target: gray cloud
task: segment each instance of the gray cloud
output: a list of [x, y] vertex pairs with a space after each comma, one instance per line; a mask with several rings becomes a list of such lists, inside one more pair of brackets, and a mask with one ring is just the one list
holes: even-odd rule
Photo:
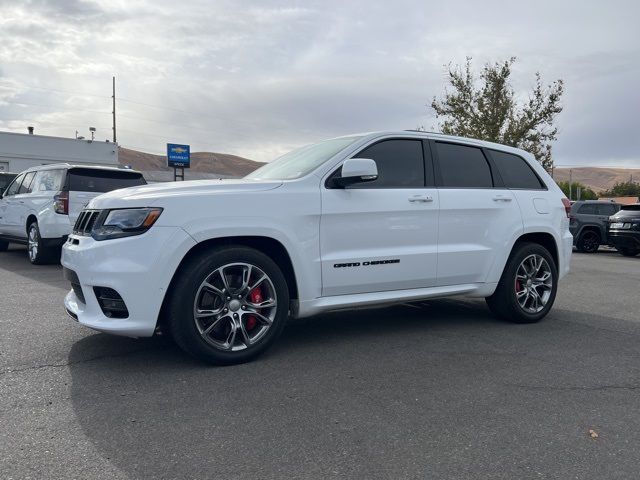
[[0, 2], [0, 129], [23, 131], [32, 123], [40, 133], [69, 136], [95, 125], [101, 138], [110, 137], [110, 75], [117, 75], [119, 143], [161, 153], [167, 141], [189, 142], [194, 150], [216, 150], [266, 160], [298, 145], [331, 136], [361, 131], [435, 126], [435, 120], [426, 105], [444, 90], [445, 63], [461, 63], [471, 54], [477, 66], [516, 55], [519, 59], [514, 72], [515, 87], [524, 97], [539, 69], [547, 82], [562, 77], [566, 82], [565, 110], [559, 118], [560, 136], [554, 148], [557, 164], [638, 164], [640, 147], [635, 119], [640, 97], [636, 92], [640, 71], [640, 34], [635, 24], [640, 8], [635, 2], [593, 3], [544, 1], [525, 5], [500, 1], [443, 3], [410, 1], [382, 2], [278, 2], [192, 1], [88, 2], [79, 0], [15, 2]]

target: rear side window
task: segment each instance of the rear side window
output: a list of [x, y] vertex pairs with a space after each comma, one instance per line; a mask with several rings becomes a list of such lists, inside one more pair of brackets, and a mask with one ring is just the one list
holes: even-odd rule
[[522, 158], [516, 155], [491, 149], [490, 154], [494, 162], [498, 169], [506, 187], [516, 189], [542, 189], [544, 187], [539, 179], [527, 162]]
[[608, 215], [606, 216], [614, 215], [617, 211], [617, 209], [615, 205], [611, 204], [598, 204], [597, 209], [597, 214], [600, 215]]
[[30, 193], [32, 192], [31, 188], [30, 188], [36, 172], [28, 172], [30, 173], [26, 173], [21, 185], [18, 191], [19, 194]]
[[354, 185], [349, 187], [366, 189], [375, 188], [411, 188], [424, 186], [424, 164], [421, 140], [397, 139], [382, 141], [366, 148], [354, 156], [354, 158], [368, 158], [376, 161], [378, 172], [378, 178], [373, 181]]
[[593, 203], [586, 203], [582, 205], [581, 205], [577, 213], [580, 214], [586, 214], [595, 215], [596, 213], [596, 207], [597, 205]]
[[493, 188], [493, 182], [490, 167], [481, 149], [474, 147], [446, 143], [436, 142], [436, 148], [443, 187], [466, 188]]
[[70, 191], [94, 192], [107, 192], [118, 189], [135, 186], [143, 185], [147, 183], [139, 172], [90, 169], [84, 169], [78, 168], [69, 171], [68, 180], [68, 186]]
[[51, 169], [53, 170], [44, 170], [38, 171], [32, 184], [31, 189], [33, 192], [52, 191], [60, 191], [62, 188], [65, 170]]

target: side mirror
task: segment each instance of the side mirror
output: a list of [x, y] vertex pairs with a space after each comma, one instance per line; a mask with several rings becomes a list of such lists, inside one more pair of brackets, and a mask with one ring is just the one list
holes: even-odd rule
[[341, 169], [341, 175], [333, 178], [331, 182], [333, 187], [342, 188], [357, 183], [372, 181], [378, 179], [378, 173], [377, 166], [374, 160], [363, 158], [353, 158], [345, 160]]

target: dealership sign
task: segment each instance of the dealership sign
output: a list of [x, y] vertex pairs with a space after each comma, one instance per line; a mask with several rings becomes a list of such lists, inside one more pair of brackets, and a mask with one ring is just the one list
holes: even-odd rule
[[190, 168], [190, 146], [188, 145], [173, 144], [167, 143], [167, 158], [169, 167], [175, 167]]

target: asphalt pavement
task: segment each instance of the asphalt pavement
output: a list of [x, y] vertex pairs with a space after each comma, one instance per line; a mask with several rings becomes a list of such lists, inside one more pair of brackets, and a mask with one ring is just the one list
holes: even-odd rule
[[61, 302], [68, 288], [60, 266], [31, 266], [22, 247], [0, 254], [0, 478], [219, 479], [470, 479], [483, 478], [632, 479], [640, 476], [640, 258], [625, 258], [614, 253], [574, 254], [571, 274], [561, 283], [555, 307], [545, 320], [535, 325], [513, 325], [493, 319], [482, 300], [450, 299], [372, 310], [336, 313], [290, 322], [276, 346], [258, 360], [241, 366], [211, 367], [192, 360], [164, 338], [127, 339], [94, 332], [75, 323], [65, 313]]

